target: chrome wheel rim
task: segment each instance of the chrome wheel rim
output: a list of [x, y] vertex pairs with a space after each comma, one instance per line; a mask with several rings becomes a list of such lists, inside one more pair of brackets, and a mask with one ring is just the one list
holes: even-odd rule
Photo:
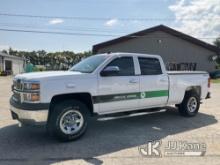
[[197, 100], [195, 97], [191, 97], [188, 101], [187, 106], [189, 112], [194, 112], [197, 108], [197, 103], [198, 105]]
[[68, 134], [74, 134], [79, 131], [82, 127], [84, 122], [84, 119], [82, 115], [79, 111], [74, 110], [70, 110], [66, 112], [62, 115], [62, 116], [60, 120], [60, 128], [63, 133]]

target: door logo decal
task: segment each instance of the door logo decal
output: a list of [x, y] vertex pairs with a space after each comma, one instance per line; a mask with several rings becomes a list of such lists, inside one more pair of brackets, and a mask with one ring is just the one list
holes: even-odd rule
[[167, 90], [158, 90], [156, 91], [149, 91], [141, 92], [129, 93], [119, 94], [103, 95], [97, 96], [93, 96], [93, 100], [94, 104], [101, 103], [109, 102], [120, 101], [130, 100], [137, 99], [141, 99], [157, 97], [165, 97], [169, 95], [169, 91]]
[[145, 98], [146, 96], [145, 92], [141, 92], [141, 99]]

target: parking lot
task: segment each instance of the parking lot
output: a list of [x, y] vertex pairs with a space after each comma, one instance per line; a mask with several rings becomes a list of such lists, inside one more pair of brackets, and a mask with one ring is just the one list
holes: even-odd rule
[[[86, 134], [80, 139], [74, 142], [62, 143], [52, 138], [47, 135], [45, 129], [37, 127], [35, 128], [18, 127], [17, 121], [12, 120], [9, 111], [9, 100], [11, 93], [10, 89], [12, 81], [12, 77], [0, 77], [0, 164], [83, 164], [146, 164], [150, 163], [159, 164], [216, 164], [220, 165], [220, 84], [212, 84], [211, 90], [212, 94], [212, 98], [203, 102], [201, 106], [199, 114], [195, 117], [191, 118], [180, 117], [175, 108], [168, 108], [166, 112], [157, 113], [139, 116], [102, 121], [92, 120]], [[186, 141], [192, 143], [205, 143], [206, 147], [206, 152], [204, 156], [197, 157], [195, 156], [172, 156], [168, 157], [163, 155], [162, 149], [162, 157], [155, 157], [151, 158], [141, 155], [138, 148], [145, 145], [150, 140], [161, 140], [163, 146], [169, 141]]]

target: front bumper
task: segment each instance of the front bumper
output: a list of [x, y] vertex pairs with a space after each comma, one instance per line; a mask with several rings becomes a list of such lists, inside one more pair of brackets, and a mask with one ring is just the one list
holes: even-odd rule
[[19, 121], [23, 124], [28, 125], [45, 125], [47, 121], [48, 115], [48, 110], [31, 111], [30, 111], [16, 108], [12, 106], [10, 108], [12, 116], [12, 118]]

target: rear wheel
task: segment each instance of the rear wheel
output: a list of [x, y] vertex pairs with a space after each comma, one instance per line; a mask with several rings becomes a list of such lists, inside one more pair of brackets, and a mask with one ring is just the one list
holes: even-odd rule
[[195, 116], [198, 112], [200, 105], [200, 100], [199, 96], [196, 92], [190, 91], [188, 93], [187, 91], [185, 95], [182, 103], [178, 105], [179, 111], [179, 113], [183, 116], [190, 117]]
[[85, 133], [88, 123], [88, 116], [89, 118], [88, 111], [89, 113], [87, 106], [83, 103], [77, 100], [68, 100], [57, 104], [54, 107], [51, 111], [51, 113], [49, 117], [47, 125], [48, 131], [51, 135], [55, 136], [59, 139], [63, 141], [71, 141], [76, 139], [80, 137]]

